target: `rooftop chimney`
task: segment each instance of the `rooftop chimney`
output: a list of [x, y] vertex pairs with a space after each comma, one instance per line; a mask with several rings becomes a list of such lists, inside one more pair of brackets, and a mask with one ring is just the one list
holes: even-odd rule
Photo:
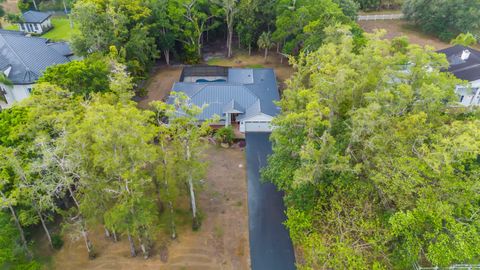
[[461, 57], [461, 59], [465, 61], [466, 60], [468, 60], [471, 53], [468, 49], [464, 50], [463, 51]]

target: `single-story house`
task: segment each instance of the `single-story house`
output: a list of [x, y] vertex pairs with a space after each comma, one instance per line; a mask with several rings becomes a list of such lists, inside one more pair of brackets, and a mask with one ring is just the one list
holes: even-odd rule
[[0, 108], [8, 108], [14, 103], [19, 101], [29, 96], [34, 85], [47, 67], [57, 64], [67, 63], [75, 58], [67, 43], [63, 42], [51, 42], [43, 38], [26, 36], [23, 32], [16, 31], [0, 30], [0, 69], [8, 83], [0, 83]]
[[468, 47], [457, 45], [452, 47], [437, 51], [446, 55], [450, 65], [448, 71], [458, 78], [469, 82], [469, 87], [461, 86], [457, 86], [456, 91], [459, 97], [459, 102], [463, 105], [467, 106], [476, 105], [480, 105], [480, 51]]
[[[240, 132], [271, 132], [273, 128], [271, 124], [272, 119], [279, 113], [279, 107], [274, 103], [280, 99], [275, 74], [273, 69], [265, 68], [254, 69], [250, 68], [233, 68], [210, 66], [196, 66], [184, 68], [179, 82], [174, 84], [172, 91], [178, 92], [182, 92], [189, 97], [190, 102], [200, 107], [206, 106], [201, 114], [197, 117], [200, 122], [218, 116], [221, 120], [213, 125], [231, 126], [238, 127]], [[168, 102], [174, 104], [174, 98], [170, 97]]]
[[51, 22], [51, 14], [43, 12], [33, 11], [28, 11], [22, 14], [22, 21], [18, 23], [20, 31], [27, 33], [36, 34], [42, 34], [50, 30], [53, 26]]

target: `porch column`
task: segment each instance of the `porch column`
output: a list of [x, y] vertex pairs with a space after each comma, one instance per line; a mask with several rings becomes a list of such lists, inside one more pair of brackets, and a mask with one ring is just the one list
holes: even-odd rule
[[225, 127], [228, 127], [230, 125], [231, 121], [231, 115], [230, 113], [226, 113], [226, 116]]

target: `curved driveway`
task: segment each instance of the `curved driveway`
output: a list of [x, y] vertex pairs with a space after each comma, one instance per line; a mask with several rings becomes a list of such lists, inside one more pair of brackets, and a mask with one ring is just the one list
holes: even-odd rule
[[284, 213], [285, 209], [283, 201], [283, 194], [277, 190], [275, 186], [271, 183], [264, 183], [260, 182], [260, 169], [266, 165], [268, 155], [272, 153], [271, 143], [269, 140], [269, 133], [246, 133], [246, 151], [247, 167], [248, 189], [249, 231], [251, 263], [252, 270], [288, 270], [295, 269], [295, 260], [292, 243], [287, 230], [283, 224], [286, 218]]

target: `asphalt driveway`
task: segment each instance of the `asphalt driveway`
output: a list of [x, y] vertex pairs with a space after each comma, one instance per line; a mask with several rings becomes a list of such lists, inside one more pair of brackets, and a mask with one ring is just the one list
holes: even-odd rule
[[273, 183], [260, 183], [260, 169], [266, 165], [267, 161], [267, 156], [271, 154], [272, 150], [271, 143], [269, 140], [269, 133], [246, 133], [246, 151], [247, 167], [248, 189], [249, 224], [250, 249], [252, 270], [286, 270], [295, 269], [295, 260], [292, 243], [287, 230], [282, 223], [286, 218], [284, 213], [285, 209], [283, 201], [283, 194], [277, 190]]

